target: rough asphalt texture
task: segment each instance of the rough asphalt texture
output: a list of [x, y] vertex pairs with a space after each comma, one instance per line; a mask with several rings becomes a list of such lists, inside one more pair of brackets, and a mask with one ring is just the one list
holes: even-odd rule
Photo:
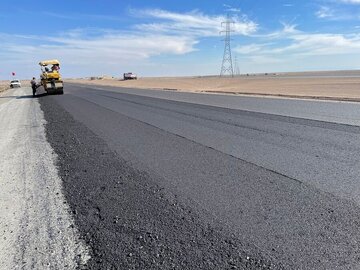
[[195, 104], [199, 104], [246, 111], [295, 117], [297, 118], [312, 119], [322, 121], [355, 125], [360, 126], [360, 102], [349, 103], [339, 102], [320, 102], [312, 100], [285, 99], [277, 98], [269, 98], [231, 95], [211, 94], [201, 94], [184, 92], [157, 90], [149, 90], [126, 88], [121, 88], [106, 86], [96, 86], [73, 84], [67, 84], [68, 89], [75, 87], [89, 90], [93, 89], [110, 91], [114, 91], [127, 94], [171, 100]]
[[[63, 108], [94, 133], [88, 137], [100, 139], [101, 143], [90, 142], [89, 150], [107, 144], [119, 161], [125, 162], [134, 172], [142, 172], [156, 189], [161, 189], [162, 196], [171, 204], [173, 200], [184, 209], [189, 209], [199, 223], [206, 227], [222, 229], [224, 236], [228, 232], [245, 247], [239, 250], [249, 250], [253, 254], [261, 254], [271, 262], [280, 263], [285, 269], [358, 269], [360, 254], [358, 244], [360, 240], [359, 177], [359, 127], [252, 112], [185, 103], [122, 93], [119, 89], [100, 90], [69, 85], [64, 96], [40, 99], [47, 117], [47, 110], [54, 110], [58, 116], [64, 115]], [[98, 158], [78, 144], [72, 147], [75, 156], [86, 153], [93, 159], [92, 170], [97, 169], [96, 178], [112, 170], [104, 170]], [[79, 141], [85, 140], [82, 132], [74, 124], [72, 134]], [[48, 137], [57, 152], [61, 150], [61, 139]], [[105, 209], [114, 207], [112, 200], [103, 203]], [[100, 188], [102, 184], [91, 184], [90, 190]], [[87, 192], [76, 201], [77, 205], [86, 198]], [[51, 121], [47, 129], [55, 134], [58, 130], [51, 128]], [[323, 104], [321, 109], [328, 110], [332, 108]], [[62, 129], [68, 129], [67, 124], [60, 123]], [[61, 107], [53, 107], [55, 100]], [[47, 101], [51, 104], [50, 108], [46, 106]], [[86, 157], [80, 162], [88, 162]], [[56, 121], [57, 116], [49, 120]], [[69, 180], [75, 174], [69, 174]], [[79, 164], [79, 171], [84, 166]]]
[[162, 189], [150, 175], [132, 168], [109, 148], [103, 141], [82, 124], [76, 121], [58, 105], [53, 97], [42, 99], [41, 104], [48, 122], [46, 127], [48, 140], [59, 157], [58, 165], [64, 188], [66, 198], [70, 205], [74, 215], [75, 221], [85, 241], [92, 249], [91, 258], [88, 263], [89, 269], [282, 269], [281, 264], [274, 260], [268, 255], [262, 254], [257, 248], [250, 244], [241, 242], [237, 237], [216, 225], [203, 222], [196, 210], [181, 204], [177, 201], [176, 197], [165, 193]]
[[[169, 134], [175, 134], [196, 143], [216, 150], [220, 152], [257, 165], [309, 184], [347, 200], [355, 200], [360, 206], [360, 186], [357, 179], [360, 174], [360, 143], [360, 127], [277, 115], [228, 109], [127, 94], [116, 89], [109, 91], [79, 88], [71, 85], [68, 89], [68, 95], [59, 101], [73, 116], [88, 126], [97, 134], [104, 138], [115, 147], [119, 146], [122, 156], [125, 149], [146, 164], [157, 171], [164, 170], [172, 171], [168, 166], [173, 166], [170, 162], [163, 166], [164, 161], [180, 159], [176, 152], [172, 151], [172, 146], [181, 144], [178, 140]], [[150, 126], [166, 132], [162, 140], [158, 140], [156, 131], [150, 133]], [[326, 109], [324, 102], [320, 102], [325, 115], [334, 109], [331, 105]], [[169, 141], [170, 146], [161, 153], [164, 148], [154, 146], [161, 144], [165, 141]], [[137, 121], [149, 125], [129, 130]], [[231, 175], [233, 181], [236, 176], [231, 171], [224, 174]], [[287, 107], [291, 107], [287, 100], [281, 100]], [[156, 138], [150, 143], [151, 133]], [[189, 143], [181, 143], [184, 149]], [[208, 158], [212, 159], [218, 154], [213, 154]], [[193, 155], [189, 155], [188, 159], [193, 160]], [[219, 96], [220, 104], [223, 97]], [[260, 100], [258, 106], [262, 106]]]

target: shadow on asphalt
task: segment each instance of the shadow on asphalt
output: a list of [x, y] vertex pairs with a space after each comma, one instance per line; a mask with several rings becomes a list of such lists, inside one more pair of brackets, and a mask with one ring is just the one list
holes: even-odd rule
[[1, 96], [0, 99], [11, 98], [20, 99], [24, 99], [39, 98], [50, 95], [46, 93], [40, 93], [42, 94], [38, 94], [34, 96], [32, 95], [16, 96]]
[[18, 96], [1, 96], [0, 99], [7, 98], [18, 98]]
[[19, 99], [26, 99], [35, 98], [39, 98], [49, 95], [46, 93], [41, 93], [34, 96], [32, 95], [16, 96], [0, 96], [0, 99], [12, 98]]
[[40, 93], [42, 94], [38, 94], [34, 96], [33, 95], [17, 96], [16, 99], [22, 99], [35, 98], [39, 98], [49, 95], [46, 93]]

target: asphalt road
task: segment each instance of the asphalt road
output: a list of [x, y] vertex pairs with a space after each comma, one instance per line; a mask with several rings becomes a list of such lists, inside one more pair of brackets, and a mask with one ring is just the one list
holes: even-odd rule
[[72, 210], [78, 230], [92, 251], [89, 268], [172, 269], [245, 269], [274, 268], [297, 269], [359, 269], [360, 255], [358, 244], [360, 240], [360, 186], [358, 182], [360, 171], [360, 149], [359, 104], [236, 97], [216, 95], [200, 95], [166, 92], [81, 86], [67, 84], [64, 96], [44, 96], [39, 100], [46, 120], [47, 139], [57, 155], [59, 174], [63, 181], [65, 196]]
[[[165, 99], [183, 102], [191, 103], [214, 106], [224, 108], [272, 114], [330, 122], [360, 126], [360, 102], [355, 102], [327, 101], [303, 99], [288, 99], [265, 97], [257, 97], [233, 95], [209, 94], [202, 94], [173, 91], [154, 90], [132, 89], [122, 88], [120, 93], [134, 94], [149, 97]], [[104, 86], [91, 86], [92, 89], [114, 91], [114, 87]], [[89, 88], [85, 85], [77, 85], [77, 87], [84, 88]]]

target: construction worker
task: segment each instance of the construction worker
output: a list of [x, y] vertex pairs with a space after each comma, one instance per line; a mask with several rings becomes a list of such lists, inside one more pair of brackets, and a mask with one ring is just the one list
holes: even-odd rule
[[59, 72], [60, 67], [59, 64], [54, 64], [51, 69], [53, 73], [54, 72]]
[[31, 84], [33, 95], [34, 96], [35, 96], [36, 90], [38, 86], [36, 80], [34, 76], [32, 80], [31, 79]]

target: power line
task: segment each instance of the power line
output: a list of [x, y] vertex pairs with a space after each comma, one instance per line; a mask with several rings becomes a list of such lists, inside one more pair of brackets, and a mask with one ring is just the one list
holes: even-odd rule
[[231, 28], [231, 26], [236, 23], [235, 22], [231, 20], [231, 19], [228, 13], [226, 21], [221, 23], [222, 28], [225, 24], [225, 30], [221, 31], [220, 34], [226, 33], [225, 34], [224, 43], [224, 52], [221, 70], [220, 76], [229, 76], [233, 77], [234, 76], [234, 72], [232, 59], [231, 44], [231, 33], [234, 32]]

